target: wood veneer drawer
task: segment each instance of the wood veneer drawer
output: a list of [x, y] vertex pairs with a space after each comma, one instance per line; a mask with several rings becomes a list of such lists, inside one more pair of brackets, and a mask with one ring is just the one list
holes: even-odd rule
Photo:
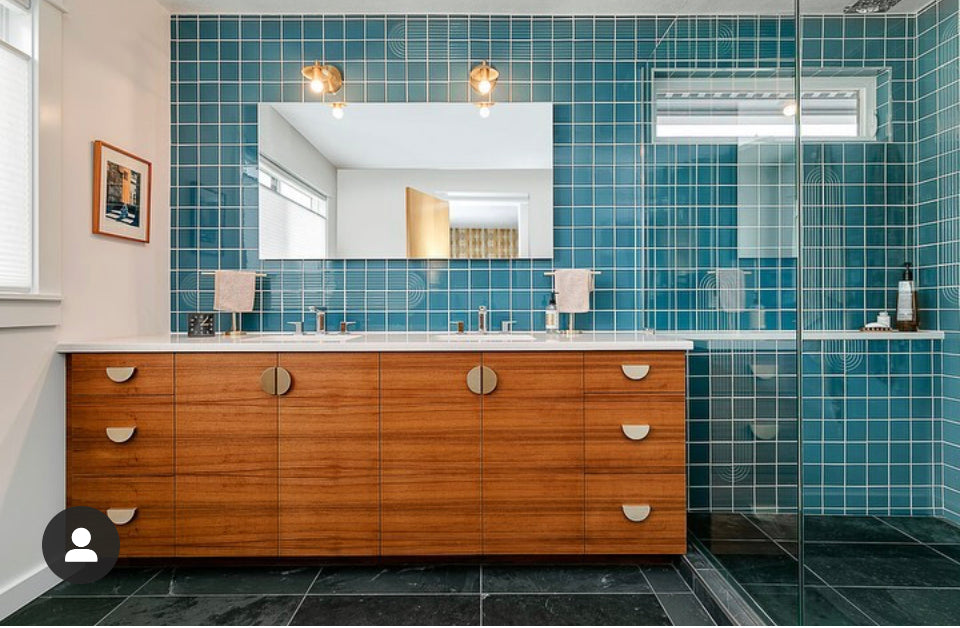
[[596, 554], [682, 554], [686, 552], [686, 520], [685, 473], [674, 474], [586, 475], [586, 552]]
[[171, 400], [155, 400], [148, 403], [134, 399], [118, 399], [108, 403], [95, 403], [73, 402], [70, 406], [68, 416], [69, 431], [68, 448], [69, 471], [71, 475], [171, 475], [174, 470], [174, 406]]
[[685, 355], [683, 351], [661, 352], [585, 352], [584, 388], [587, 393], [642, 393], [685, 392]]
[[588, 473], [684, 473], [685, 457], [685, 398], [681, 395], [585, 395], [586, 469]]
[[163, 354], [123, 353], [121, 354], [74, 354], [69, 357], [68, 392], [70, 397], [89, 396], [174, 395], [174, 354]]
[[69, 479], [67, 505], [92, 507], [107, 513], [116, 523], [132, 515], [128, 522], [117, 526], [120, 539], [120, 557], [168, 557], [174, 555], [174, 477], [168, 476], [111, 477], [107, 476], [74, 476]]
[[278, 495], [277, 476], [269, 477], [214, 475], [178, 475], [176, 498], [176, 536], [177, 556], [278, 556]]

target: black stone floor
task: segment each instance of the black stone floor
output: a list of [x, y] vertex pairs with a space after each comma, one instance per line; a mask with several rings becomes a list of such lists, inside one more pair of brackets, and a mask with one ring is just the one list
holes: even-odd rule
[[[804, 624], [817, 625], [956, 625], [960, 620], [960, 527], [931, 517], [804, 516], [805, 553]], [[703, 514], [689, 515], [689, 530], [777, 625], [796, 625], [798, 620], [797, 516], [789, 515]]]
[[59, 585], [13, 614], [0, 625], [554, 625], [714, 625], [712, 620], [671, 563], [638, 565], [604, 565], [524, 566], [490, 565], [271, 567], [216, 568], [212, 567], [118, 568], [101, 581], [87, 585]]

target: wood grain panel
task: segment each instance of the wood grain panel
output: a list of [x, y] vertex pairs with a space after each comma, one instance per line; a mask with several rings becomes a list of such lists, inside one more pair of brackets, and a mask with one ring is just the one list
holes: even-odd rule
[[466, 388], [466, 373], [482, 361], [479, 353], [386, 353], [381, 355], [381, 388], [382, 426], [381, 465], [382, 555], [471, 555], [481, 553], [481, 399]]
[[[141, 399], [124, 398], [106, 402], [71, 401], [67, 413], [68, 434], [67, 453], [68, 475], [172, 475], [174, 470], [174, 405], [172, 400], [160, 398], [146, 402]], [[106, 430], [110, 427], [136, 427], [133, 437], [125, 443], [114, 443], [107, 437]]]
[[71, 476], [68, 480], [67, 507], [88, 506], [105, 512], [110, 508], [137, 508], [136, 515], [130, 523], [117, 527], [120, 538], [120, 557], [174, 557], [174, 478], [170, 476], [145, 476], [134, 477]]
[[281, 556], [353, 556], [376, 555], [379, 550], [379, 355], [366, 353], [280, 354], [279, 363], [291, 373], [293, 384], [290, 392], [279, 398], [279, 546]]
[[[585, 352], [585, 392], [590, 393], [596, 392], [617, 393], [660, 393], [669, 392], [684, 393], [686, 381], [685, 364], [685, 354], [681, 351], [655, 351], [637, 352], [618, 351], [614, 352]], [[649, 373], [643, 380], [631, 380], [623, 372], [621, 365], [650, 365]]]
[[[685, 471], [685, 398], [681, 395], [587, 395], [585, 402], [586, 444], [586, 468], [588, 473], [673, 473]], [[625, 425], [649, 425], [650, 432], [643, 440], [635, 441], [628, 438], [621, 427]]]
[[[682, 554], [686, 552], [686, 526], [685, 473], [672, 474], [587, 475], [586, 550], [588, 554]], [[623, 504], [632, 505], [650, 504], [652, 511], [644, 522], [634, 522], [627, 519], [622, 510]]]
[[260, 387], [260, 376], [265, 369], [276, 366], [278, 355], [269, 353], [245, 353], [241, 354], [185, 354], [178, 356], [176, 375], [177, 398], [176, 409], [176, 515], [177, 553], [181, 556], [253, 556], [276, 555], [278, 547], [278, 397], [265, 393]]
[[177, 476], [176, 493], [176, 538], [177, 556], [217, 557], [240, 556], [276, 556], [278, 552], [277, 535], [277, 478], [239, 475], [196, 475], [184, 474]]
[[584, 504], [582, 353], [559, 352], [547, 355], [536, 353], [484, 353], [484, 364], [498, 374], [498, 388], [483, 398], [483, 494], [484, 554], [577, 554], [583, 552]]
[[[73, 354], [68, 357], [68, 397], [90, 396], [95, 397], [146, 395], [172, 395], [174, 383], [174, 355], [159, 353], [120, 353], [118, 354]], [[116, 383], [109, 379], [106, 373], [107, 367], [137, 367], [134, 376], [126, 382]]]

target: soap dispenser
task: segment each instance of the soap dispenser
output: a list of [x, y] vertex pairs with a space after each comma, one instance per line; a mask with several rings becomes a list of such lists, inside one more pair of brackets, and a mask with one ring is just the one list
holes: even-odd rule
[[556, 302], [556, 294], [554, 291], [551, 295], [549, 302], [545, 310], [545, 328], [548, 333], [557, 332], [559, 329], [559, 314]]
[[918, 330], [917, 293], [910, 262], [905, 262], [903, 275], [901, 280], [898, 285], [896, 316], [896, 326], [899, 331], [910, 332]]

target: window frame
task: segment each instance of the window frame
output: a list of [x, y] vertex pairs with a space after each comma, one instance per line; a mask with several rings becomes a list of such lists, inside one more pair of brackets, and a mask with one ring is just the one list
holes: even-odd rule
[[[653, 78], [651, 113], [653, 144], [735, 144], [747, 142], [794, 142], [794, 133], [787, 136], [662, 136], [658, 134], [658, 116], [657, 109], [660, 91], [733, 91], [752, 92], [793, 91], [793, 77], [763, 77], [675, 78], [671, 77]], [[875, 75], [863, 76], [812, 76], [802, 78], [802, 93], [821, 91], [856, 91], [858, 96], [857, 127], [857, 136], [817, 136], [804, 134], [801, 127], [801, 140], [811, 142], [876, 142], [880, 124], [876, 113], [878, 81]]]

